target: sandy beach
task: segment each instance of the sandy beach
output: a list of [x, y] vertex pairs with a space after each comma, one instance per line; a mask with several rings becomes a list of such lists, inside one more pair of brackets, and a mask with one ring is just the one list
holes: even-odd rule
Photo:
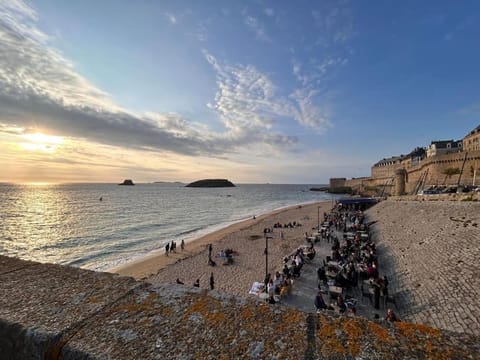
[[[402, 319], [458, 332], [476, 334], [480, 333], [480, 324], [476, 315], [480, 310], [479, 276], [480, 236], [480, 203], [471, 201], [454, 201], [446, 197], [425, 202], [423, 198], [405, 198], [383, 201], [366, 212], [368, 220], [376, 222], [372, 232], [380, 260], [380, 272], [389, 276], [391, 293], [396, 299], [395, 309]], [[201, 288], [209, 288], [209, 277], [213, 271], [216, 290], [246, 297], [253, 281], [263, 281], [265, 273], [264, 239], [263, 230], [279, 223], [300, 222], [302, 226], [286, 229], [274, 228], [273, 237], [269, 242], [269, 272], [281, 269], [284, 256], [290, 253], [300, 245], [305, 244], [304, 234], [313, 232], [312, 228], [317, 226], [317, 213], [322, 220], [323, 214], [331, 209], [331, 201], [285, 209], [239, 223], [205, 236], [188, 244], [183, 253], [177, 248], [177, 253], [167, 256], [163, 253], [126, 265], [116, 270], [119, 274], [132, 276], [155, 284], [174, 283], [178, 277], [189, 287], [199, 277]], [[219, 250], [230, 248], [238, 252], [233, 265], [224, 266], [218, 256]], [[213, 243], [213, 258], [218, 264], [214, 267], [209, 266], [207, 246]], [[280, 230], [285, 235], [282, 241]]]
[[[318, 223], [318, 214], [320, 214], [320, 222], [323, 217], [323, 213], [330, 210], [332, 205], [331, 201], [317, 203], [286, 208], [238, 223], [204, 236], [187, 244], [183, 253], [177, 243], [177, 253], [170, 253], [168, 258], [163, 251], [114, 269], [109, 271], [124, 275], [145, 280], [154, 284], [167, 283], [174, 283], [178, 278], [190, 286], [199, 277], [201, 288], [209, 288], [209, 275], [213, 272], [215, 280], [215, 288], [229, 293], [246, 296], [254, 281], [263, 281], [265, 274], [265, 259], [264, 252], [265, 246], [264, 229], [273, 227], [275, 223], [286, 224], [296, 222], [302, 225], [292, 228], [275, 228], [269, 241], [269, 271], [281, 270], [284, 256], [289, 254], [300, 245], [305, 244], [305, 233], [311, 234]], [[221, 250], [231, 248], [236, 252], [233, 265], [222, 265], [223, 261], [218, 255]], [[217, 265], [213, 267], [208, 265], [208, 253], [207, 246], [211, 243], [213, 247], [213, 258]], [[283, 239], [280, 238], [283, 231]]]

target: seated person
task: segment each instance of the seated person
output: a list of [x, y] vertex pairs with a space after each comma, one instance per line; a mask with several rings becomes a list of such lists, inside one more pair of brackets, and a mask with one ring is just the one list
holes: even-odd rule
[[227, 255], [226, 261], [225, 261], [224, 265], [229, 265], [233, 264], [234, 260], [233, 261], [233, 256], [231, 255]]
[[316, 308], [317, 311], [321, 310], [326, 309], [328, 308], [325, 302], [321, 293], [321, 291], [318, 291], [316, 295], [314, 300], [314, 304]]
[[340, 313], [344, 313], [347, 309], [347, 307], [344, 301], [342, 296], [340, 294], [337, 298], [337, 304]]
[[388, 309], [387, 314], [385, 318], [386, 321], [395, 322], [400, 320], [394, 313], [392, 309]]
[[291, 293], [292, 283], [290, 279], [291, 278], [286, 278], [288, 279], [285, 279], [280, 287], [280, 297], [283, 297]]

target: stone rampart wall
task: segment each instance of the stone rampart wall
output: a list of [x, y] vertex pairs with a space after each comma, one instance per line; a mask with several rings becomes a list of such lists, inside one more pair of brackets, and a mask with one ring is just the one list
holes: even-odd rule
[[382, 188], [382, 192], [387, 195], [392, 194], [394, 184], [393, 180], [395, 176], [396, 171], [403, 168], [407, 171], [406, 177], [405, 190], [407, 194], [413, 193], [418, 187], [419, 181], [423, 179], [424, 187], [444, 185], [458, 185], [460, 175], [445, 176], [444, 171], [449, 168], [456, 168], [463, 171], [460, 180], [460, 184], [465, 185], [471, 185], [473, 181], [473, 169], [477, 169], [475, 185], [480, 185], [480, 151], [472, 151], [468, 152], [463, 152], [439, 155], [426, 158], [412, 166], [408, 160], [401, 163], [384, 166], [373, 166], [371, 169], [371, 178], [351, 179], [346, 180], [345, 185], [351, 187], [356, 193], [369, 192], [366, 188], [370, 188], [370, 193], [372, 188], [377, 187], [377, 194], [379, 188]]
[[341, 188], [345, 186], [346, 178], [331, 178], [329, 182], [329, 187], [334, 189], [335, 188]]

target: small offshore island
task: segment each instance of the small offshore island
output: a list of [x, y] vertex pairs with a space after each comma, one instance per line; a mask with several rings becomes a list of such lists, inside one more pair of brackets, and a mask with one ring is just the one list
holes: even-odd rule
[[227, 187], [236, 187], [233, 183], [226, 179], [202, 179], [204, 180], [199, 180], [186, 185], [186, 187], [204, 187], [208, 188]]
[[131, 179], [126, 179], [121, 183], [117, 185], [124, 185], [131, 186], [135, 185]]

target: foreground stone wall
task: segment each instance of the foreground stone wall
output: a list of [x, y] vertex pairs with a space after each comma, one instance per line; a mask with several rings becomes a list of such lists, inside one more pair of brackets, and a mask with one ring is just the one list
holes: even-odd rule
[[0, 256], [0, 354], [2, 359], [234, 359], [242, 358], [263, 359], [292, 359], [387, 358], [478, 359], [480, 348], [478, 337], [441, 331], [424, 325], [404, 323], [391, 324], [372, 322], [359, 318], [337, 317], [331, 314], [312, 315], [278, 305], [271, 306], [261, 302], [257, 298], [245, 299], [216, 292], [176, 285], [154, 286], [125, 277], [56, 265], [34, 263]]

